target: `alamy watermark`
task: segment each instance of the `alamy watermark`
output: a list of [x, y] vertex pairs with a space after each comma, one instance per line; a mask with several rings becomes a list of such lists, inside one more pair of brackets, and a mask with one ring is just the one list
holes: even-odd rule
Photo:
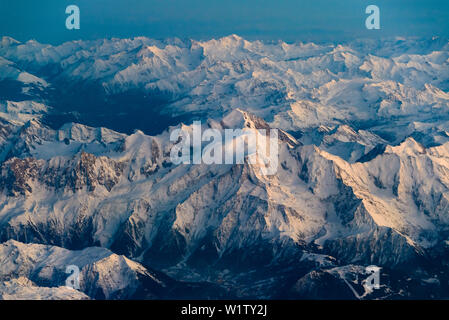
[[78, 6], [74, 5], [68, 5], [66, 9], [65, 13], [70, 15], [66, 18], [66, 28], [69, 30], [74, 30], [72, 29], [79, 30], [80, 28], [80, 10]]
[[[66, 19], [65, 24], [68, 30], [80, 30], [80, 10], [78, 6], [73, 4], [66, 7], [65, 13], [69, 15]], [[365, 8], [365, 13], [370, 15], [365, 19], [365, 25], [367, 29], [372, 30], [374, 29], [379, 30], [380, 28], [380, 10], [378, 6], [374, 5], [370, 5]]]
[[70, 265], [66, 267], [65, 273], [69, 275], [65, 282], [65, 286], [73, 289], [78, 290], [80, 289], [80, 270], [78, 266], [74, 265]]
[[[367, 278], [363, 279], [361, 283], [365, 291], [364, 293], [360, 295], [355, 289], [347, 280], [343, 278], [344, 281], [358, 299], [361, 299], [368, 294], [371, 294], [374, 290], [379, 289], [380, 289], [380, 272], [382, 268], [374, 265], [370, 265], [365, 268], [365, 272], [368, 276]], [[358, 281], [358, 276], [357, 278], [357, 283]]]
[[248, 163], [257, 165], [262, 175], [272, 175], [277, 172], [279, 151], [278, 134], [278, 129], [257, 129], [253, 128], [233, 129], [224, 129], [224, 138], [220, 130], [211, 128], [202, 130], [200, 121], [193, 121], [192, 130], [180, 129], [173, 130], [170, 135], [170, 141], [175, 143], [170, 152], [170, 160], [174, 164], [243, 164], [246, 156]]
[[365, 13], [370, 15], [366, 18], [365, 23], [366, 28], [370, 30], [375, 29], [377, 30], [380, 29], [380, 10], [378, 6], [374, 5], [370, 5], [366, 7]]

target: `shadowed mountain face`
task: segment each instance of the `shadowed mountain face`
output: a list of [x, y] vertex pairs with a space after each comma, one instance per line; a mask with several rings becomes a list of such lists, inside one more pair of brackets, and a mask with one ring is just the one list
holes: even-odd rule
[[[4, 298], [36, 297], [76, 299], [189, 298], [248, 298], [353, 299], [448, 298], [449, 184], [449, 46], [446, 40], [385, 40], [322, 45], [251, 42], [235, 36], [205, 42], [172, 40], [158, 41], [144, 38], [70, 42], [54, 47], [32, 41], [22, 44], [4, 36], [0, 46], [0, 240], [0, 277], [0, 294]], [[173, 164], [169, 156], [175, 142], [170, 140], [171, 131], [178, 128], [191, 132], [193, 120], [202, 120], [202, 130], [210, 129], [279, 128], [279, 165], [274, 175], [262, 175], [260, 163], [223, 164]], [[78, 266], [82, 275], [78, 292], [64, 290], [65, 269], [69, 264]], [[381, 266], [379, 287], [373, 290], [366, 287], [367, 265]]]
[[65, 81], [62, 83], [57, 83], [56, 89], [48, 100], [48, 103], [53, 106], [53, 112], [46, 115], [43, 121], [51, 127], [56, 129], [68, 122], [77, 122], [92, 126], [100, 126], [110, 128], [117, 131], [130, 134], [137, 128], [148, 134], [159, 134], [169, 126], [173, 126], [183, 121], [188, 121], [190, 117], [184, 116], [173, 117], [162, 114], [163, 108], [170, 103], [170, 96], [158, 91], [147, 92], [137, 89], [131, 89], [123, 92], [108, 94], [104, 88], [97, 83], [66, 83]]

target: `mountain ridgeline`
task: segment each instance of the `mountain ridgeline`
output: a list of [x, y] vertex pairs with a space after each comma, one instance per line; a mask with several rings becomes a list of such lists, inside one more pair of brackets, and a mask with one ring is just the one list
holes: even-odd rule
[[[374, 299], [445, 298], [449, 297], [449, 43], [443, 39], [402, 39], [358, 41], [344, 44], [284, 43], [251, 42], [234, 35], [222, 39], [205, 41], [170, 39], [162, 41], [145, 38], [78, 41], [52, 46], [30, 41], [23, 44], [4, 36], [0, 45], [0, 261], [0, 297], [7, 299], [137, 299], [204, 298]], [[275, 175], [262, 175], [258, 164], [245, 160], [243, 164], [172, 164], [170, 157], [172, 129], [192, 130], [192, 120], [202, 120], [202, 129], [279, 128], [279, 166]], [[370, 291], [362, 284], [368, 265], [381, 266], [380, 287]], [[80, 290], [65, 288], [65, 268], [71, 264], [80, 267]]]

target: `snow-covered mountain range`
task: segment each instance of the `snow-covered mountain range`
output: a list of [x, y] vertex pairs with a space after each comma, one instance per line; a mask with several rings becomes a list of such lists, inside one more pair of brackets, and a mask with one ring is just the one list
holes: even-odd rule
[[[215, 298], [445, 298], [449, 297], [449, 42], [443, 39], [405, 39], [356, 41], [344, 44], [326, 44], [247, 41], [235, 35], [206, 42], [174, 39], [161, 41], [144, 38], [68, 42], [55, 47], [32, 41], [21, 43], [4, 36], [0, 45], [0, 261], [0, 296], [4, 298], [109, 299], [198, 297]], [[263, 176], [255, 164], [205, 165], [174, 165], [170, 160], [170, 133], [177, 128], [192, 130], [192, 120], [202, 120], [204, 129], [280, 128], [278, 169], [275, 175]], [[381, 289], [363, 293], [362, 279], [366, 265], [382, 266]], [[82, 274], [80, 290], [64, 287], [66, 265], [78, 265]]]

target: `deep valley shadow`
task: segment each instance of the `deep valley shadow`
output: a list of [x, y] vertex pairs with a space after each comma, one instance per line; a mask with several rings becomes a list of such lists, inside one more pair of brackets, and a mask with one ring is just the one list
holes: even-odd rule
[[157, 91], [148, 92], [138, 89], [129, 90], [124, 92], [108, 94], [101, 84], [88, 82], [71, 83], [59, 83], [48, 100], [48, 104], [53, 107], [52, 112], [44, 117], [44, 123], [55, 129], [59, 128], [67, 122], [75, 122], [94, 127], [105, 127], [123, 133], [130, 134], [138, 129], [149, 135], [154, 135], [158, 134], [168, 127], [190, 119], [187, 117], [173, 117], [160, 113], [172, 100], [170, 94]]

